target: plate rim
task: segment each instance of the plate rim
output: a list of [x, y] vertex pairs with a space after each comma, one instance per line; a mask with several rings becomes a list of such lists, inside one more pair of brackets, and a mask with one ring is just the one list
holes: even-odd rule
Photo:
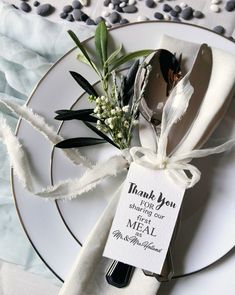
[[[32, 240], [27, 230], [19, 209], [16, 195], [14, 187], [14, 169], [10, 167], [10, 184], [14, 202], [17, 214], [21, 225], [29, 241], [36, 253], [49, 270], [62, 282], [64, 281], [49, 264], [42, 256]], [[183, 22], [171, 21], [148, 20], [141, 22], [134, 22], [114, 27], [108, 29], [111, 31], [135, 25], [141, 25], [151, 23], [170, 24], [181, 25], [185, 25], [190, 27], [194, 27], [214, 34], [230, 42], [235, 45], [233, 41], [227, 37], [216, 32], [206, 27], [195, 24]], [[32, 99], [36, 91], [39, 86], [47, 77], [52, 70], [67, 56], [78, 47], [75, 46], [69, 50], [56, 61], [48, 70], [45, 74], [36, 84], [30, 94], [25, 104], [27, 106]], [[231, 249], [222, 256], [215, 261], [199, 270], [189, 273], [178, 276], [172, 277], [175, 279], [191, 275], [204, 270], [212, 266], [220, 260], [225, 256], [229, 254], [235, 247], [235, 244]], [[61, 212], [58, 208], [57, 201], [54, 201], [63, 223], [66, 228], [75, 240], [81, 247], [81, 244], [70, 230], [62, 216]], [[23, 118], [19, 118], [15, 130], [15, 134], [17, 137], [21, 124]], [[94, 37], [94, 33], [92, 36], [87, 38], [80, 43], [84, 44], [95, 38]], [[63, 124], [63, 122], [58, 126], [57, 133]], [[54, 147], [51, 153], [51, 161], [54, 149]], [[75, 103], [79, 100], [77, 99]]]

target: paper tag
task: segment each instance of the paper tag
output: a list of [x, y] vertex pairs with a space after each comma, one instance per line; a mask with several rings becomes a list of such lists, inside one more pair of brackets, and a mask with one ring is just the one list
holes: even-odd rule
[[104, 251], [103, 256], [155, 273], [160, 274], [164, 263], [171, 239], [182, 201], [185, 189], [177, 185], [166, 176], [164, 170], [154, 170], [132, 163], [129, 170], [121, 195], [120, 199]]

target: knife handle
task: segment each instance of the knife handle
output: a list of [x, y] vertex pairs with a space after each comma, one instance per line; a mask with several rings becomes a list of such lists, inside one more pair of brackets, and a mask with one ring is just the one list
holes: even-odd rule
[[123, 262], [113, 261], [106, 274], [106, 279], [109, 284], [118, 288], [122, 288], [126, 287], [129, 283], [134, 270], [134, 267], [131, 266], [127, 264], [121, 263]]

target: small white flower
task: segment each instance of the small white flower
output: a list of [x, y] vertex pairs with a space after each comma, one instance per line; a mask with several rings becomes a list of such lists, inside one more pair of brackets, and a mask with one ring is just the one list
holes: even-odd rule
[[104, 110], [102, 114], [102, 117], [106, 119], [108, 116], [108, 114], [106, 110]]
[[101, 121], [99, 119], [97, 122], [97, 125], [101, 125]]
[[108, 123], [106, 124], [111, 124], [113, 120], [112, 118], [108, 118], [107, 121]]
[[116, 111], [119, 112], [121, 112], [121, 108], [120, 107], [116, 107]]
[[99, 96], [96, 100], [96, 103], [99, 103], [100, 102], [100, 98]]
[[128, 128], [129, 126], [129, 122], [128, 121], [124, 121], [124, 127]]
[[127, 105], [122, 108], [123, 112], [127, 113], [129, 109], [129, 106]]
[[105, 100], [105, 96], [101, 96], [100, 100], [101, 98], [101, 101], [103, 101]]
[[94, 112], [94, 113], [98, 113], [99, 111], [99, 107], [95, 107]]
[[111, 113], [112, 115], [116, 114], [116, 110], [115, 109], [111, 109]]
[[109, 124], [110, 129], [114, 129], [114, 125], [113, 124]]
[[106, 106], [104, 104], [101, 108], [103, 109], [101, 110], [105, 110], [106, 108]]
[[122, 133], [120, 131], [117, 135], [118, 138], [122, 138]]

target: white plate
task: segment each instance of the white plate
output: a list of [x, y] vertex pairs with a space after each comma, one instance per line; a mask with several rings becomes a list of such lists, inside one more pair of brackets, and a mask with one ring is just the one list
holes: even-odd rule
[[[221, 156], [214, 156], [207, 159], [198, 160], [197, 164], [203, 175], [201, 183], [187, 193], [184, 204], [182, 225], [176, 243], [175, 258], [176, 274], [180, 275], [194, 272], [203, 268], [217, 260], [230, 250], [235, 244], [235, 216], [234, 179], [234, 152]], [[75, 239], [83, 242], [87, 234], [104, 207], [106, 202], [105, 198], [115, 186], [115, 181], [106, 184], [97, 190], [71, 202], [59, 202], [59, 206], [62, 216], [70, 231], [68, 231], [60, 216], [55, 203], [51, 202], [46, 202], [34, 197], [25, 191], [13, 175], [12, 182], [18, 211], [28, 237], [44, 261], [60, 278], [64, 279], [78, 253], [80, 246]], [[95, 83], [97, 78], [87, 66], [79, 63], [76, 59], [76, 51], [72, 50], [53, 67], [39, 84], [28, 101], [29, 106], [39, 113], [46, 117], [47, 121], [58, 129], [59, 125], [53, 118], [55, 110], [69, 108], [82, 95], [82, 91], [67, 72], [71, 70], [77, 71], [89, 78], [90, 83]], [[130, 51], [145, 48], [156, 48], [162, 34], [167, 34], [177, 38], [200, 43], [207, 43], [212, 46], [223, 49], [228, 52], [235, 53], [235, 44], [228, 40], [210, 31], [194, 26], [176, 23], [160, 22], [149, 22], [133, 24], [112, 30], [111, 34], [116, 43], [123, 43], [126, 50]], [[75, 177], [82, 173], [82, 169], [72, 166], [62, 155], [60, 151], [56, 150], [53, 156], [52, 173], [50, 164], [52, 148], [43, 138], [24, 122], [20, 122], [18, 129], [18, 135], [28, 152], [40, 184], [46, 185], [50, 184], [52, 174], [54, 182], [70, 177]], [[234, 114], [234, 102], [214, 136], [235, 137], [233, 128]], [[71, 121], [63, 125], [61, 132], [67, 137], [73, 136], [82, 136], [82, 131], [87, 135], [89, 131], [82, 127], [82, 123]], [[82, 149], [84, 153], [89, 153], [93, 159], [109, 157], [114, 150], [110, 147]], [[75, 106], [81, 108], [87, 103], [81, 98]], [[87, 45], [94, 41], [88, 40]]]

